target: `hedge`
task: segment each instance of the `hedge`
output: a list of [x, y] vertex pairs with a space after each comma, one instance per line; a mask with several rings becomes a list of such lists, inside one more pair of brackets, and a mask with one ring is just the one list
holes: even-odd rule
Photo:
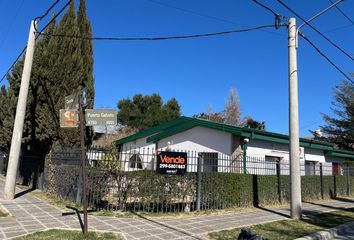
[[[159, 175], [152, 171], [138, 171], [128, 172], [116, 170], [102, 170], [89, 167], [88, 176], [88, 188], [89, 206], [93, 209], [160, 212], [191, 211], [196, 210], [197, 173], [188, 173], [184, 176]], [[247, 175], [236, 173], [205, 172], [201, 174], [201, 210], [214, 209], [221, 209], [235, 207], [243, 207], [273, 205], [279, 205], [278, 177], [274, 175]], [[76, 201], [76, 197], [79, 172], [79, 168], [74, 166], [60, 165], [53, 165], [48, 169], [46, 185], [48, 192], [66, 200]], [[323, 195], [325, 199], [346, 195], [347, 191], [347, 176], [323, 176]], [[301, 176], [302, 199], [306, 201], [322, 199], [320, 176]], [[289, 203], [290, 195], [290, 176], [280, 176], [281, 203]], [[352, 195], [354, 192], [354, 177], [350, 177], [350, 188]]]
[[234, 207], [247, 207], [253, 205], [253, 196], [252, 179], [252, 175], [247, 175], [231, 173], [223, 173], [212, 172], [208, 173], [202, 173], [202, 181], [201, 190], [202, 194], [201, 201], [201, 209], [218, 209]]

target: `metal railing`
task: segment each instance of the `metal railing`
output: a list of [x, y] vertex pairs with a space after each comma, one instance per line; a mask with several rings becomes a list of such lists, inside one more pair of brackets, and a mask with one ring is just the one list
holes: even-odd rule
[[[140, 211], [157, 212], [173, 212], [192, 211], [285, 203], [289, 201], [289, 162], [271, 157], [256, 157], [248, 156], [245, 162], [242, 155], [229, 155], [213, 152], [203, 152], [176, 150], [176, 152], [187, 152], [187, 170], [185, 176], [157, 174], [157, 153], [154, 148], [126, 149], [119, 152], [115, 149], [99, 148], [89, 148], [87, 152], [88, 188], [88, 201], [91, 209], [98, 210]], [[320, 199], [352, 194], [354, 190], [354, 168], [343, 164], [321, 163], [307, 161], [301, 163], [302, 187], [302, 196], [304, 200]], [[78, 150], [66, 149], [57, 149], [51, 153], [46, 169], [46, 179], [45, 183], [47, 191], [67, 200], [80, 203], [81, 197], [80, 155]]]

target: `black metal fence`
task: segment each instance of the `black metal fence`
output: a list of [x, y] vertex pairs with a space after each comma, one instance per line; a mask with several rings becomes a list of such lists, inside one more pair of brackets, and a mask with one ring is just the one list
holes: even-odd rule
[[[288, 202], [290, 197], [289, 189], [290, 185], [289, 162], [276, 157], [255, 157], [249, 156], [245, 159], [239, 155], [227, 155], [211, 152], [179, 151], [187, 153], [187, 172], [184, 176], [158, 174], [156, 170], [157, 154], [155, 149], [146, 148], [140, 149], [128, 149], [119, 152], [115, 149], [92, 148], [87, 151], [88, 193], [88, 199], [89, 207], [94, 210], [111, 210], [161, 212], [173, 212], [205, 210], [277, 204]], [[354, 168], [344, 164], [332, 163], [322, 163], [307, 161], [301, 163], [302, 196], [303, 200], [309, 200], [331, 198], [341, 195], [349, 195], [354, 193]], [[81, 190], [80, 151], [71, 149], [57, 149], [49, 156], [45, 172], [45, 186], [47, 191], [64, 199], [77, 203], [81, 203]]]

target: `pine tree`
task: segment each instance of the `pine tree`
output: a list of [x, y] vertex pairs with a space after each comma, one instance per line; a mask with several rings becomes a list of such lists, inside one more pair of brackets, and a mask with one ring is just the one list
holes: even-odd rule
[[[91, 40], [81, 39], [81, 53], [83, 64], [83, 69], [82, 82], [83, 86], [86, 86], [88, 95], [87, 104], [88, 108], [93, 108], [94, 104], [94, 88], [93, 65], [94, 62], [93, 57], [93, 44]], [[80, 4], [79, 7], [77, 20], [80, 32], [80, 36], [92, 37], [92, 31], [90, 22], [87, 17], [86, 12], [86, 0], [80, 0]]]
[[23, 66], [24, 62], [23, 56], [14, 66], [11, 72], [6, 75], [9, 85], [8, 89], [6, 90], [5, 86], [2, 86], [1, 93], [1, 113], [2, 117], [0, 117], [2, 124], [0, 124], [0, 148], [7, 153], [9, 153], [13, 129], [14, 121], [16, 110], [16, 106], [19, 93]]
[[326, 114], [323, 114], [323, 118], [328, 124], [324, 126], [321, 126], [321, 130], [328, 136], [328, 140], [337, 144], [339, 148], [350, 150], [354, 150], [354, 84], [344, 81], [336, 88], [334, 98], [335, 96], [335, 101], [332, 102], [333, 108], [332, 110], [336, 116], [332, 117]]
[[0, 138], [0, 150], [9, 153], [10, 146], [11, 142], [12, 132], [15, 110], [15, 101], [14, 96], [12, 93], [11, 89], [6, 89], [5, 85], [4, 84], [1, 88], [0, 97], [0, 133], [1, 131]]
[[[94, 98], [95, 94], [94, 89], [93, 64], [94, 63], [93, 54], [93, 44], [91, 40], [81, 39], [81, 53], [83, 64], [83, 74], [81, 77], [82, 81], [82, 85], [86, 87], [87, 95], [87, 109], [93, 109], [94, 105]], [[87, 17], [86, 10], [86, 0], [80, 0], [77, 20], [79, 28], [80, 36], [92, 37], [92, 31], [91, 24]], [[93, 129], [88, 127], [86, 130], [86, 134], [87, 144], [90, 144], [93, 136]]]
[[[83, 85], [82, 77], [84, 73], [83, 62], [81, 51], [81, 43], [80, 39], [70, 38], [52, 37], [49, 42], [47, 55], [48, 59], [48, 70], [46, 76], [48, 80], [47, 95], [50, 103], [48, 108], [53, 114], [48, 121], [53, 120], [46, 126], [53, 131], [57, 131], [54, 141], [58, 141], [62, 144], [71, 145], [79, 144], [79, 136], [77, 128], [67, 129], [59, 129], [59, 110], [64, 108], [64, 100], [66, 96], [78, 91], [79, 87]], [[54, 31], [54, 34], [79, 35], [79, 28], [77, 22], [75, 11], [74, 1], [72, 1], [67, 12], [66, 12], [58, 26]]]
[[[48, 116], [48, 112], [44, 112], [41, 117], [40, 111], [45, 110], [46, 97], [43, 93], [42, 84], [47, 81], [44, 77], [44, 73], [47, 68], [47, 62], [45, 57], [50, 37], [48, 36], [41, 36], [37, 41], [33, 61], [27, 103], [22, 142], [26, 145], [30, 145], [36, 155], [43, 155], [49, 150], [48, 144], [44, 144], [50, 136], [50, 131], [48, 131], [43, 127], [42, 116]], [[2, 126], [0, 126], [0, 130], [4, 133], [0, 141], [0, 145], [7, 147], [6, 151], [9, 151], [11, 140], [15, 114], [23, 68], [24, 55], [14, 66], [10, 74], [7, 75], [9, 86], [8, 90], [4, 89], [2, 91], [2, 103], [3, 101], [2, 111], [6, 114]], [[56, 23], [53, 23], [47, 28], [46, 33], [52, 33]]]

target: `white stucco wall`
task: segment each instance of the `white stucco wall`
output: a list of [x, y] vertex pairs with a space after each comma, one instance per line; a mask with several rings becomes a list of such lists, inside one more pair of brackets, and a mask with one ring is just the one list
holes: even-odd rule
[[252, 156], [256, 157], [263, 158], [266, 156], [268, 156], [281, 157], [283, 161], [289, 161], [289, 150], [288, 145], [284, 144], [275, 143], [264, 141], [251, 139], [247, 145], [247, 156]]
[[305, 160], [310, 161], [315, 161], [320, 163], [324, 163], [326, 159], [325, 160], [324, 151], [322, 150], [315, 149], [305, 148]]
[[233, 152], [232, 139], [232, 134], [229, 133], [202, 127], [195, 127], [188, 130], [174, 135], [161, 140], [158, 143], [159, 150], [165, 150], [169, 146], [170, 149], [174, 151], [190, 151], [188, 154], [188, 166], [187, 171], [192, 172], [197, 171], [197, 167], [198, 153], [205, 152], [217, 152], [219, 157], [218, 164], [218, 171], [222, 171], [222, 170], [228, 162], [222, 160], [229, 156]]
[[[161, 140], [157, 142], [158, 151], [166, 151], [168, 147], [169, 150], [176, 151], [188, 152], [188, 172], [195, 172], [197, 168], [198, 153], [207, 152], [218, 152], [218, 172], [229, 172], [231, 168], [241, 168], [240, 164], [236, 165], [231, 165], [233, 160], [231, 156], [236, 147], [232, 134], [208, 128], [200, 127], [195, 127], [187, 130]], [[281, 174], [289, 174], [289, 148], [288, 144], [275, 143], [261, 140], [250, 139], [247, 145], [247, 155], [248, 159], [247, 167], [251, 169], [255, 169], [268, 168], [264, 160], [266, 156], [272, 156], [281, 159]], [[125, 162], [124, 168], [126, 171], [137, 170], [129, 168], [129, 159], [135, 152], [139, 152], [142, 161], [144, 169], [152, 169], [152, 161], [155, 161], [155, 143], [146, 143], [147, 137], [131, 142], [124, 144], [122, 150], [129, 152], [122, 157]], [[315, 161], [317, 164], [322, 163], [323, 169], [330, 173], [332, 162], [342, 162], [342, 158], [324, 157], [324, 151], [315, 149], [305, 148], [300, 148], [300, 154], [301, 174], [305, 176], [305, 160], [310, 161]], [[267, 169], [263, 173], [258, 171], [257, 174], [266, 174]], [[252, 162], [252, 158], [257, 160]], [[237, 170], [231, 170], [234, 172]]]
[[168, 146], [167, 142], [170, 142], [170, 148], [177, 150], [192, 150], [198, 152], [216, 152], [229, 155], [232, 151], [231, 140], [232, 135], [229, 133], [202, 127], [195, 127], [188, 130], [163, 139], [158, 142], [159, 149], [163, 150]]
[[155, 158], [155, 144], [153, 143], [147, 143], [146, 141], [147, 137], [139, 139], [138, 139], [134, 141], [123, 144], [122, 149], [123, 152], [120, 157], [123, 162], [124, 167], [123, 165], [125, 171], [131, 171], [138, 170], [134, 168], [130, 168], [129, 161], [131, 157], [132, 157], [134, 153], [139, 153], [139, 156], [142, 162], [143, 168], [144, 169], [152, 169], [152, 162]]
[[[157, 143], [159, 151], [166, 151], [168, 146], [170, 150], [188, 152], [188, 171], [193, 171], [194, 173], [197, 169], [197, 161], [198, 153], [203, 152], [217, 152], [220, 159], [230, 155], [234, 149], [232, 145], [232, 135], [229, 133], [201, 127], [196, 127], [161, 140]], [[127, 171], [136, 170], [129, 168], [129, 159], [135, 152], [150, 151], [155, 149], [155, 143], [147, 143], [146, 140], [149, 137], [145, 137], [129, 143], [124, 144], [122, 150], [132, 154], [127, 154], [121, 158], [125, 160], [124, 169]], [[141, 154], [141, 157], [144, 164], [144, 168], [151, 168], [151, 162], [154, 157], [150, 154]], [[221, 171], [221, 167], [227, 161], [219, 160], [219, 166], [218, 170]]]

